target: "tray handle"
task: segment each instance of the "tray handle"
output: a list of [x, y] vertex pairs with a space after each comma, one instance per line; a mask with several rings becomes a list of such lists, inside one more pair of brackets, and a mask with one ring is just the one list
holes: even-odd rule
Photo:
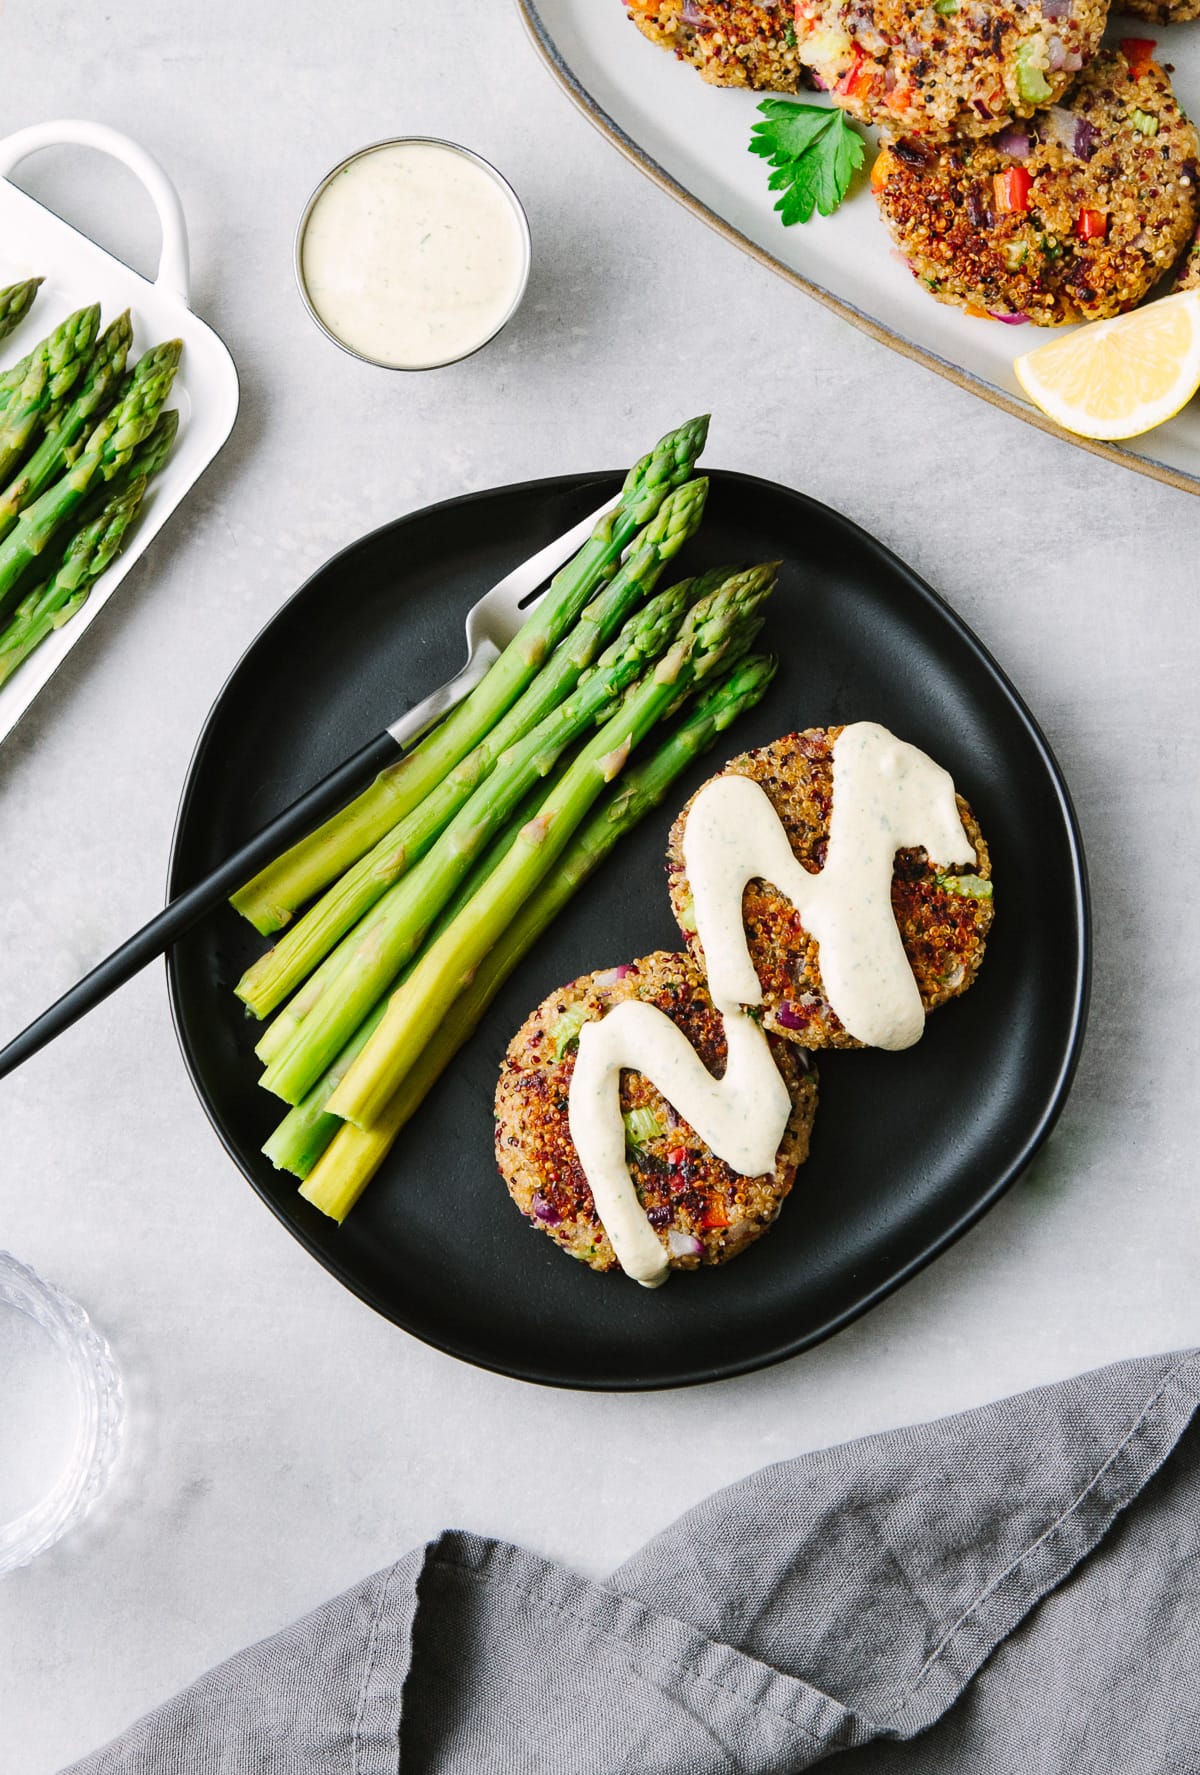
[[6, 177], [24, 158], [44, 148], [66, 144], [89, 146], [118, 159], [138, 177], [150, 195], [160, 222], [162, 240], [156, 286], [190, 307], [189, 255], [185, 220], [179, 197], [159, 163], [131, 138], [108, 126], [84, 120], [62, 119], [29, 126], [0, 139], [0, 177]]

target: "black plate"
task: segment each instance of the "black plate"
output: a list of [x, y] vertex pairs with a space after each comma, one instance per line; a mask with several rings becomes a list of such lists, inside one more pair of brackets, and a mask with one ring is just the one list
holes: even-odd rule
[[[975, 637], [923, 582], [852, 523], [800, 494], [754, 478], [715, 471], [703, 532], [679, 566], [779, 557], [785, 562], [765, 635], [783, 662], [770, 694], [614, 855], [510, 981], [456, 1066], [444, 1077], [342, 1229], [312, 1209], [258, 1151], [282, 1111], [256, 1084], [255, 1035], [231, 989], [262, 941], [227, 910], [176, 947], [167, 970], [177, 1031], [192, 1079], [222, 1141], [258, 1193], [303, 1245], [359, 1296], [411, 1333], [461, 1358], [536, 1383], [624, 1390], [698, 1382], [763, 1367], [823, 1339], [896, 1287], [972, 1224], [1020, 1172], [1050, 1131], [1067, 1094], [1084, 1030], [1089, 968], [1087, 886], [1078, 832], [1062, 776], [1031, 716]], [[821, 1101], [811, 1155], [774, 1230], [728, 1268], [677, 1277], [657, 1293], [571, 1263], [517, 1214], [498, 1178], [491, 1153], [493, 1087], [506, 1040], [540, 998], [573, 976], [679, 942], [666, 897], [662, 851], [675, 809], [726, 757], [797, 727], [876, 719], [944, 762], [974, 807], [993, 850], [998, 918], [978, 985], [931, 1020], [921, 1043], [903, 1054], [843, 1053], [821, 1059]], [[332, 559], [284, 607], [242, 658], [208, 718], [184, 790], [172, 861], [171, 893], [182, 891], [287, 802], [460, 665], [464, 611], [494, 580], [598, 504], [619, 478], [603, 475], [533, 482], [446, 502], [384, 527]]]

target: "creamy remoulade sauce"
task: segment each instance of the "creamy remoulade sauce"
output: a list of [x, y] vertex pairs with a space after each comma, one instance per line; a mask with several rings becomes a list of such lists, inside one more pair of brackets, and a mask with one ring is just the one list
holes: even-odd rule
[[511, 195], [483, 165], [451, 146], [428, 142], [398, 142], [366, 152], [335, 174], [318, 196], [305, 224], [300, 257], [302, 279], [312, 305], [329, 330], [352, 351], [394, 368], [423, 369], [461, 358], [488, 340], [503, 323], [521, 287], [525, 266], [525, 237]]
[[765, 879], [790, 898], [817, 942], [825, 997], [849, 1034], [870, 1045], [893, 1049], [911, 1046], [923, 1032], [924, 1011], [892, 910], [891, 889], [896, 851], [922, 847], [935, 867], [965, 866], [977, 861], [959, 815], [952, 778], [927, 755], [873, 722], [847, 725], [834, 743], [830, 827], [825, 862], [819, 874], [810, 873], [794, 856], [785, 831], [765, 791], [751, 779], [735, 775], [714, 778], [696, 797], [685, 824], [683, 850], [710, 993], [723, 1021], [729, 1054], [725, 1074], [716, 1081], [669, 1016], [649, 1005], [629, 1000], [582, 1027], [569, 1096], [569, 1129], [601, 1219], [622, 1269], [645, 1286], [658, 1286], [670, 1272], [666, 1254], [641, 1205], [626, 1164], [619, 1087], [621, 1070], [635, 1070], [648, 1077], [716, 1155], [745, 1177], [771, 1172], [792, 1106], [762, 1029], [745, 1008], [763, 1002], [742, 919], [742, 895], [749, 880]]

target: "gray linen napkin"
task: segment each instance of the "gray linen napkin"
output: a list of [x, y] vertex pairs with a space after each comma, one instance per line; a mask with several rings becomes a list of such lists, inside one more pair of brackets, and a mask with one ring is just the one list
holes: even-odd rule
[[792, 1775], [839, 1751], [844, 1775], [1167, 1775], [1200, 1770], [1200, 1427], [1187, 1428], [1200, 1400], [1200, 1352], [1129, 1362], [959, 1416], [771, 1466], [702, 1503], [598, 1586], [514, 1546], [452, 1531], [219, 1668], [74, 1769], [71, 1775], [734, 1775]]

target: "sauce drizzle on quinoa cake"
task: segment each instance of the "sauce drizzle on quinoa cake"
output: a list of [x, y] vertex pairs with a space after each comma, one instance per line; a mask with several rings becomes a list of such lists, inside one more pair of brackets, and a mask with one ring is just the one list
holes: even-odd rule
[[696, 796], [687, 818], [684, 845], [710, 994], [724, 1026], [728, 1058], [723, 1076], [716, 1080], [671, 1018], [649, 1004], [628, 1000], [579, 1030], [578, 1057], [569, 1088], [569, 1128], [600, 1218], [623, 1270], [644, 1286], [657, 1287], [668, 1275], [667, 1255], [639, 1200], [625, 1160], [625, 1134], [619, 1098], [620, 1072], [633, 1068], [652, 1082], [720, 1159], [750, 1176], [770, 1171], [790, 1115], [790, 1097], [753, 1009], [763, 1003], [742, 917], [742, 895], [748, 880], [767, 877], [792, 900], [820, 941], [828, 1000], [846, 1029], [860, 1041], [894, 1050], [912, 1045], [924, 1031], [925, 1011], [892, 913], [891, 880], [897, 851], [918, 847], [943, 868], [975, 863], [977, 855], [964, 830], [951, 777], [927, 755], [873, 722], [844, 726], [833, 750], [833, 802], [827, 855], [821, 872], [811, 874], [793, 856], [785, 828], [766, 793], [748, 777], [718, 775]]

